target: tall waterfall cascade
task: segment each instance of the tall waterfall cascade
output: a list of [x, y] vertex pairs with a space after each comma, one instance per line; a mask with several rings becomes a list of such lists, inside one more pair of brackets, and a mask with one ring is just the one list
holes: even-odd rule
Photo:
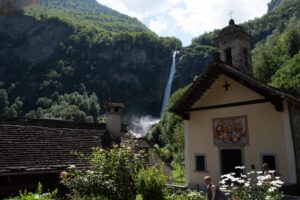
[[163, 100], [162, 105], [160, 116], [161, 119], [163, 116], [163, 114], [165, 110], [168, 103], [169, 98], [171, 94], [172, 84], [175, 72], [176, 72], [176, 56], [179, 52], [178, 51], [174, 51], [173, 54], [173, 59], [172, 63], [168, 80], [167, 84], [165, 88]]
[[172, 84], [174, 75], [176, 71], [176, 56], [179, 52], [174, 50], [173, 55], [173, 59], [167, 84], [165, 88], [164, 95], [161, 108], [160, 119], [154, 118], [150, 116], [145, 116], [131, 119], [131, 123], [130, 132], [134, 137], [138, 138], [145, 137], [149, 130], [162, 119], [163, 115], [164, 112], [168, 103], [169, 98], [171, 94]]

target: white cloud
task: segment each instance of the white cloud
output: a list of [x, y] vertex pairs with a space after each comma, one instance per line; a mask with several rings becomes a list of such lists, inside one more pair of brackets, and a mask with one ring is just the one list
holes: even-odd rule
[[240, 23], [253, 18], [257, 16], [260, 16], [267, 11], [267, 2], [270, 0], [232, 0], [228, 1], [220, 0], [203, 1], [195, 0], [186, 0], [183, 7], [179, 7], [175, 8], [168, 13], [175, 21], [181, 30], [194, 36], [196, 36], [206, 31], [210, 31], [217, 28], [221, 28], [227, 25], [229, 18], [229, 11], [233, 11], [233, 18], [239, 23]]
[[162, 13], [168, 10], [168, 9], [172, 9], [172, 7], [177, 5], [183, 0], [96, 0], [100, 3], [107, 6], [126, 14], [136, 17], [141, 20], [146, 17], [157, 14]]
[[149, 23], [149, 27], [150, 29], [158, 34], [163, 35], [164, 33], [164, 31], [166, 31], [168, 27], [168, 22], [161, 17], [156, 17], [155, 19], [151, 19]]
[[[194, 0], [98, 0], [98, 2], [121, 12], [137, 18], [143, 22], [152, 30], [161, 35], [165, 35], [187, 37], [191, 38], [199, 35], [206, 31], [209, 31], [226, 26], [230, 18], [228, 14], [230, 10], [234, 12], [233, 17], [237, 23], [241, 23], [250, 19], [261, 16], [267, 11], [267, 3], [271, 0]], [[186, 40], [186, 38], [182, 38], [181, 39]]]

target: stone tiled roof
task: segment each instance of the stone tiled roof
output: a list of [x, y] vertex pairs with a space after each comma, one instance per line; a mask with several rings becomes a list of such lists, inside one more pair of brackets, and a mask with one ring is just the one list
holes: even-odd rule
[[24, 173], [34, 173], [46, 171], [57, 171], [74, 164], [79, 167], [85, 167], [86, 163], [79, 159], [75, 155], [70, 153], [75, 151], [86, 154], [86, 153], [90, 153], [93, 147], [103, 147], [108, 134], [106, 133], [105, 124], [96, 124], [80, 123], [52, 120], [35, 120], [13, 119], [9, 120], [5, 119], [0, 119], [0, 175]]

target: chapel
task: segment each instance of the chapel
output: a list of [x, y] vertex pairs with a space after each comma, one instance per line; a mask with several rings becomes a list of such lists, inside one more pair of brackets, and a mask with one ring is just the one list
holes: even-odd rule
[[294, 96], [265, 84], [254, 78], [252, 74], [251, 47], [251, 36], [242, 27], [235, 24], [234, 20], [231, 19], [228, 26], [222, 29], [213, 40], [217, 50], [212, 64], [206, 67], [181, 98], [169, 110], [179, 115], [184, 119], [185, 158], [185, 170], [186, 184], [190, 187], [203, 184], [203, 177], [210, 175], [215, 183], [219, 181], [222, 174], [237, 172], [236, 166], [245, 166], [244, 173], [252, 170], [261, 171], [263, 163], [268, 163], [271, 170], [276, 170], [275, 175], [280, 176], [286, 185], [295, 185], [300, 182], [300, 100]]

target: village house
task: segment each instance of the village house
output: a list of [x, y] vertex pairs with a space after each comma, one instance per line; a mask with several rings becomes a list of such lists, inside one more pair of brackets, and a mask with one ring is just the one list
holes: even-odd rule
[[84, 123], [56, 120], [32, 119], [1, 119], [0, 124], [0, 198], [14, 194], [19, 194], [19, 190], [24, 190], [35, 191], [37, 186], [38, 182], [42, 183], [45, 189], [49, 188], [52, 189], [59, 187], [59, 173], [67, 169], [71, 166], [84, 169], [89, 167], [87, 163], [80, 159], [73, 152], [87, 154], [91, 153], [93, 147], [104, 148], [110, 147], [111, 143], [120, 143], [122, 135], [127, 132], [127, 126], [121, 123], [121, 110], [124, 104], [113, 102], [105, 102], [106, 116], [106, 123]]
[[203, 176], [210, 175], [215, 183], [219, 181], [222, 174], [233, 172], [238, 172], [235, 166], [246, 166], [245, 173], [254, 170], [262, 170], [263, 163], [268, 163], [271, 169], [276, 171], [276, 176], [280, 176], [287, 185], [300, 183], [300, 100], [290, 94], [284, 92], [269, 86], [255, 79], [252, 75], [251, 50], [251, 37], [242, 27], [235, 24], [231, 19], [229, 25], [221, 30], [214, 40], [217, 51], [214, 55], [214, 62], [204, 70], [192, 84], [184, 95], [170, 110], [181, 116], [184, 120], [185, 154], [185, 170], [186, 184], [190, 187], [203, 184]]

